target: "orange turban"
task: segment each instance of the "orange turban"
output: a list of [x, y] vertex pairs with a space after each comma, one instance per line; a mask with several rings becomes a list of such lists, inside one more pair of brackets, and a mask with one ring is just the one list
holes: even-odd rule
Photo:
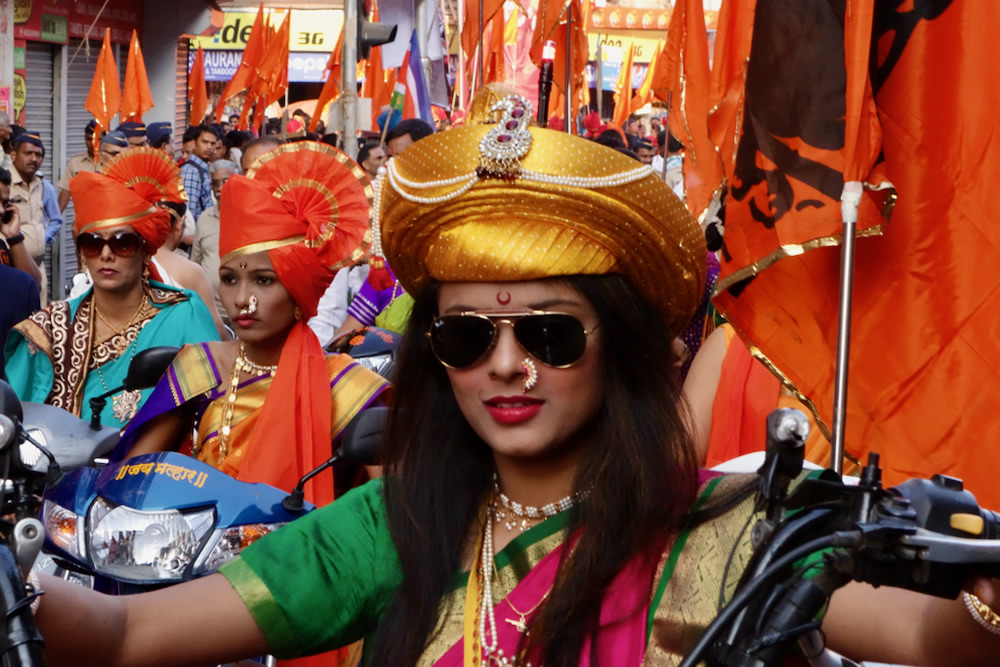
[[[261, 157], [246, 177], [235, 175], [226, 182], [221, 199], [219, 245], [222, 264], [244, 255], [266, 251], [279, 280], [302, 312], [302, 318], [293, 326], [283, 347], [275, 377], [240, 471], [240, 479], [290, 489], [304, 473], [326, 461], [331, 455], [330, 426], [331, 404], [330, 379], [321, 345], [307, 324], [337, 270], [361, 259], [370, 244], [369, 213], [373, 191], [366, 175], [352, 159], [329, 146], [315, 142], [299, 142], [278, 147]], [[317, 505], [333, 501], [332, 484], [308, 484], [306, 489], [308, 498]], [[283, 442], [296, 442], [296, 456], [276, 445]]]
[[74, 235], [104, 229], [130, 225], [145, 241], [148, 254], [153, 255], [167, 238], [171, 229], [169, 212], [155, 206], [121, 182], [108, 176], [91, 172], [81, 172], [69, 182], [75, 212]]

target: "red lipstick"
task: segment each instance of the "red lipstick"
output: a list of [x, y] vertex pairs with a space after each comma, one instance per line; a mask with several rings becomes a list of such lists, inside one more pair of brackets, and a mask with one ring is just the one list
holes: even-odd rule
[[252, 326], [257, 320], [256, 318], [246, 315], [241, 315], [243, 316], [238, 316], [232, 320], [234, 324], [242, 328], [248, 328]]
[[522, 423], [532, 418], [540, 411], [544, 401], [540, 399], [520, 395], [511, 397], [497, 396], [483, 401], [486, 408], [495, 421], [502, 424], [511, 425]]

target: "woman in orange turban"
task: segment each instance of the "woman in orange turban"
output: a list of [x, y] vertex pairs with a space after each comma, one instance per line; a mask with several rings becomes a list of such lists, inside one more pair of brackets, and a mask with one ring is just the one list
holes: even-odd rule
[[[149, 274], [149, 260], [170, 232], [169, 212], [152, 205], [119, 178], [83, 171], [69, 183], [76, 213], [74, 228], [76, 247], [93, 280], [93, 286], [78, 298], [54, 302], [13, 327], [6, 344], [8, 380], [22, 401], [43, 402], [60, 407], [89, 420], [91, 411], [88, 399], [121, 386], [130, 362], [137, 352], [156, 346], [176, 346], [219, 338], [208, 310], [195, 293], [158, 283], [156, 273]], [[134, 416], [150, 392], [124, 391], [114, 394], [101, 415], [102, 423], [122, 427]]]
[[[263, 482], [290, 491], [302, 475], [331, 457], [332, 443], [353, 416], [373, 402], [388, 383], [344, 355], [325, 356], [318, 340], [307, 324], [337, 269], [358, 261], [370, 245], [369, 210], [372, 189], [361, 169], [341, 152], [316, 142], [298, 142], [267, 153], [246, 176], [233, 176], [225, 185], [220, 218], [220, 296], [237, 335], [234, 341], [184, 347], [160, 382], [147, 405], [130, 424], [114, 456], [120, 457], [178, 448], [244, 481]], [[332, 502], [335, 493], [328, 477], [307, 483], [305, 496], [317, 505]]]

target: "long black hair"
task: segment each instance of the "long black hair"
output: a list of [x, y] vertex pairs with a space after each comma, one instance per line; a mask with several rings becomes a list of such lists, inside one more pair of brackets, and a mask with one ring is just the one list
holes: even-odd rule
[[[695, 499], [697, 472], [693, 446], [679, 411], [680, 389], [671, 339], [660, 315], [623, 275], [558, 277], [582, 294], [596, 310], [603, 349], [600, 376], [605, 398], [587, 429], [591, 435], [575, 478], [575, 489], [587, 488], [588, 497], [573, 514], [567, 531], [580, 533], [571, 555], [564, 555], [554, 587], [532, 622], [526, 651], [549, 667], [577, 665], [584, 641], [597, 630], [602, 597], [614, 577], [634, 557], [656, 558], [671, 535], [678, 529]], [[436, 629], [441, 605], [474, 542], [480, 511], [490, 492], [494, 465], [491, 450], [469, 426], [459, 409], [445, 371], [433, 355], [424, 334], [437, 311], [438, 286], [431, 286], [417, 297], [398, 357], [394, 409], [387, 425], [384, 460], [388, 467], [385, 485], [387, 516], [403, 572], [403, 583], [381, 621], [374, 653], [374, 665], [409, 665], [416, 664]]]

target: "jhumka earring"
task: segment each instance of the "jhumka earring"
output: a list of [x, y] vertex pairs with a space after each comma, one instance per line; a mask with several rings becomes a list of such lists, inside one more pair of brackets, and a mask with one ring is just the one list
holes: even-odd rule
[[258, 302], [255, 295], [251, 294], [248, 302], [248, 306], [240, 311], [240, 315], [249, 315], [253, 314], [257, 312], [257, 306]]
[[522, 362], [521, 368], [523, 372], [522, 383], [522, 393], [526, 393], [535, 387], [537, 383], [538, 377], [537, 369], [533, 361], [529, 358], [525, 358]]

